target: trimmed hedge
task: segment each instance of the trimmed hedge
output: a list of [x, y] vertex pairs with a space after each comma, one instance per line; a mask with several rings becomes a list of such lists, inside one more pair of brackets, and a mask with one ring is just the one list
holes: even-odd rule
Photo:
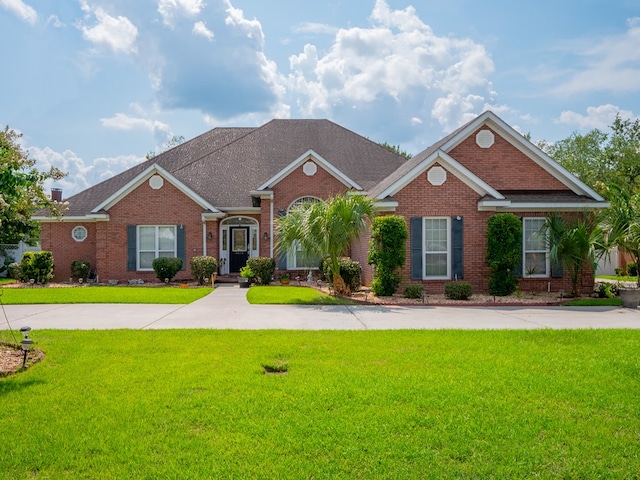
[[404, 287], [404, 297], [407, 298], [416, 299], [421, 298], [423, 293], [424, 289], [423, 285], [419, 284], [411, 284]]
[[209, 281], [213, 274], [217, 272], [218, 266], [218, 262], [216, 258], [211, 256], [197, 256], [190, 259], [190, 268], [192, 276], [198, 281], [199, 285], [203, 285]]
[[153, 260], [152, 265], [158, 279], [162, 282], [168, 279], [168, 281], [172, 281], [175, 276], [182, 267], [183, 262], [180, 258], [172, 257], [160, 257]]
[[[361, 286], [361, 276], [362, 272], [360, 263], [351, 259], [350, 257], [341, 257], [339, 260], [340, 272], [339, 272], [345, 284], [349, 289], [350, 292], [355, 292], [359, 290]], [[330, 264], [325, 260], [322, 264], [322, 269], [326, 279], [331, 283], [333, 276]]]
[[42, 251], [38, 252], [24, 252], [21, 263], [22, 277], [23, 281], [28, 281], [33, 280], [38, 283], [46, 283], [53, 278], [53, 256], [51, 251]]
[[446, 283], [445, 286], [445, 297], [455, 300], [467, 300], [473, 295], [472, 286], [469, 282], [458, 281]]
[[74, 260], [71, 265], [71, 276], [75, 281], [81, 278], [85, 280], [88, 279], [91, 267], [90, 263], [82, 260]]

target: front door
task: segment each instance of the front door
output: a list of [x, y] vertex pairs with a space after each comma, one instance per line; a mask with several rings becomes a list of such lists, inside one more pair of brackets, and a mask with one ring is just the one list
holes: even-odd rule
[[230, 259], [230, 273], [238, 273], [242, 267], [246, 265], [247, 260], [249, 257], [249, 227], [230, 227], [231, 244]]

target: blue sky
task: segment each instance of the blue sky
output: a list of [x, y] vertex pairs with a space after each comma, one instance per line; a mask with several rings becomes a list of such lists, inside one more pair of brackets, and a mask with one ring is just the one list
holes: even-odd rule
[[70, 174], [54, 186], [63, 188], [65, 198], [143, 160], [146, 153], [159, 150], [174, 135], [188, 139], [217, 126], [258, 126], [273, 118], [328, 118], [377, 142], [389, 142], [415, 154], [488, 108], [534, 140], [554, 141], [595, 128], [606, 130], [618, 113], [627, 119], [640, 116], [640, 0], [473, 1], [357, 0], [304, 2], [285, 0], [0, 0], [0, 40], [3, 46], [3, 73], [0, 77], [0, 123], [23, 133], [23, 145], [43, 170], [53, 164]]

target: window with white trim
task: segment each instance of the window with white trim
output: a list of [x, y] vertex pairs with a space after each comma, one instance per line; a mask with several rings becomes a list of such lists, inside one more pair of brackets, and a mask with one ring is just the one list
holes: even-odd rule
[[138, 233], [137, 237], [138, 241], [138, 270], [153, 270], [152, 263], [155, 258], [164, 257], [177, 257], [177, 238], [175, 225], [165, 225], [163, 226], [138, 226]]
[[[292, 250], [288, 252], [287, 259], [287, 268], [293, 270], [306, 270], [317, 269], [319, 268], [321, 257], [313, 255], [311, 256], [306, 255], [301, 246], [298, 242], [295, 242]], [[288, 209], [288, 212], [305, 205], [317, 203], [321, 202], [322, 200], [316, 197], [307, 196], [299, 198], [292, 202]]]
[[550, 262], [548, 234], [544, 227], [545, 223], [545, 219], [540, 217], [534, 218], [523, 218], [523, 277], [533, 278], [538, 277], [548, 277], [550, 270]]
[[424, 217], [423, 222], [424, 262], [424, 278], [431, 279], [449, 279], [451, 276], [451, 252], [450, 217]]
[[88, 234], [87, 229], [83, 226], [78, 226], [74, 227], [71, 234], [72, 234], [72, 238], [77, 242], [81, 242], [85, 240], [86, 239]]

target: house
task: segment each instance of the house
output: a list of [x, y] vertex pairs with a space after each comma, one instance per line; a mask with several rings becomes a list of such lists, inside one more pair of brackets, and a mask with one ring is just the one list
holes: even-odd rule
[[[328, 120], [273, 120], [258, 128], [216, 128], [67, 199], [70, 207], [61, 221], [40, 213], [42, 249], [53, 251], [56, 279], [68, 278], [72, 260], [88, 260], [96, 269], [101, 281], [134, 279], [156, 280], [150, 264], [157, 256], [177, 256], [184, 260], [186, 270], [177, 276], [189, 277], [188, 262], [192, 256], [210, 255], [220, 259], [220, 274], [237, 273], [251, 255], [275, 257], [280, 270], [305, 271], [318, 266], [306, 264], [295, 250], [277, 258], [273, 223], [299, 202], [323, 199], [346, 191], [367, 195], [373, 200], [378, 214], [396, 214], [404, 216], [410, 229], [406, 265], [402, 273], [405, 283], [424, 282], [427, 292], [440, 293], [448, 280], [463, 279], [472, 283], [475, 291], [487, 291], [489, 271], [485, 261], [487, 219], [496, 212], [512, 212], [523, 219], [523, 261], [521, 289], [570, 289], [568, 277], [552, 269], [545, 242], [531, 242], [548, 213], [573, 214], [608, 206], [601, 196], [586, 186], [489, 110], [409, 160]], [[371, 282], [372, 272], [366, 261], [368, 234], [352, 245], [351, 256], [362, 263], [365, 283]], [[592, 272], [584, 272], [583, 287], [588, 290], [593, 284]]]

